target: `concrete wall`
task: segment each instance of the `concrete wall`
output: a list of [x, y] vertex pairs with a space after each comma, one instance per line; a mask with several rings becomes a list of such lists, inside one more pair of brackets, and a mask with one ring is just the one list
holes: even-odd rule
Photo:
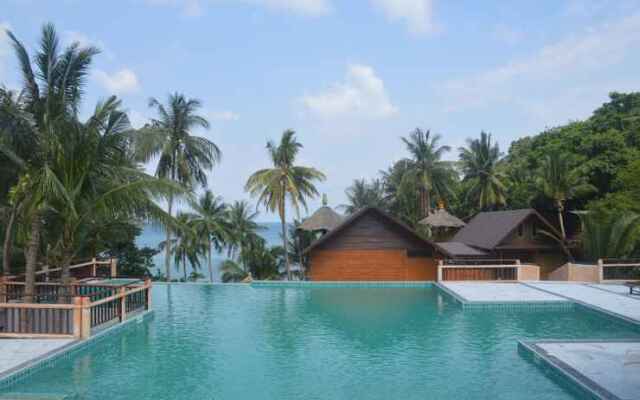
[[314, 250], [310, 256], [310, 266], [309, 277], [313, 281], [436, 281], [436, 263], [432, 257], [408, 257], [406, 250], [396, 249], [397, 250], [387, 249], [383, 250]]
[[536, 265], [521, 265], [519, 268], [519, 275], [518, 280], [523, 281], [536, 281], [540, 280], [540, 267]]
[[579, 264], [568, 263], [551, 272], [548, 277], [549, 280], [560, 281], [590, 282], [595, 283], [599, 282], [599, 269], [597, 265]]

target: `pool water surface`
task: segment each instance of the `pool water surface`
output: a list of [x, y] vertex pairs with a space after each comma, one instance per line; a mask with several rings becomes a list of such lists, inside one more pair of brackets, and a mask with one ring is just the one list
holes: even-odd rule
[[454, 300], [436, 288], [291, 288], [208, 285], [156, 285], [153, 290], [154, 318], [135, 324], [9, 388], [4, 392], [60, 395], [75, 399], [151, 399], [155, 400], [210, 399], [408, 399], [572, 399], [577, 398], [517, 353], [517, 341], [523, 339], [571, 339], [639, 338], [640, 333], [630, 326], [579, 308], [549, 308], [482, 310], [463, 309]]

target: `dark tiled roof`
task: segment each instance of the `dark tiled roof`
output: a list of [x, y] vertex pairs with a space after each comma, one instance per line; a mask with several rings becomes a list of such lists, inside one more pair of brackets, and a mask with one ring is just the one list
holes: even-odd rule
[[533, 209], [523, 209], [519, 210], [515, 210], [478, 213], [474, 218], [451, 239], [451, 242], [460, 242], [465, 244], [483, 249], [493, 249], [497, 246], [512, 232], [522, 223], [531, 216], [536, 216], [544, 224], [548, 227], [551, 232], [557, 233], [555, 228], [537, 212]]
[[438, 242], [437, 245], [441, 248], [445, 250], [453, 257], [466, 257], [464, 256], [479, 257], [485, 256], [489, 255], [485, 252], [467, 245], [463, 243], [457, 242]]
[[436, 243], [430, 241], [425, 239], [414, 230], [405, 224], [381, 209], [376, 207], [366, 207], [345, 218], [342, 221], [338, 226], [331, 230], [315, 241], [302, 252], [307, 253], [337, 235], [353, 223], [366, 214], [373, 213], [378, 215], [403, 230], [411, 236], [427, 245], [432, 247], [444, 254], [449, 255], [447, 251]]

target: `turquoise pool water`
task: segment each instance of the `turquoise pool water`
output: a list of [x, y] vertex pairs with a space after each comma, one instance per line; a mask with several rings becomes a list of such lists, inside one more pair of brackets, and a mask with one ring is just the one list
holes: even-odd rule
[[159, 285], [153, 288], [154, 318], [126, 329], [73, 356], [35, 374], [5, 391], [16, 393], [40, 393], [68, 395], [75, 399], [151, 399], [155, 400], [176, 399], [350, 399], [573, 399], [572, 395], [517, 353], [517, 340], [541, 338], [627, 338], [640, 336], [628, 326], [580, 309], [558, 310], [464, 310], [448, 296], [433, 288], [255, 288], [245, 286]]

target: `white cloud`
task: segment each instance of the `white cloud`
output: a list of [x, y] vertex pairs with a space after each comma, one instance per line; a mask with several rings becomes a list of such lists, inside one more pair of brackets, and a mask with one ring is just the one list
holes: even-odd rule
[[410, 32], [418, 34], [433, 32], [437, 30], [433, 20], [433, 0], [371, 0], [373, 5], [383, 11], [389, 20], [394, 21], [405, 21]]
[[571, 36], [542, 48], [531, 55], [505, 64], [478, 74], [445, 82], [440, 88], [445, 98], [445, 108], [451, 112], [469, 108], [482, 107], [495, 102], [513, 102], [523, 95], [534, 97], [537, 91], [540, 96], [548, 88], [557, 92], [576, 82], [584, 84], [592, 84], [594, 71], [602, 71], [609, 67], [619, 65], [640, 46], [640, 13], [609, 24], [605, 24]]
[[124, 68], [111, 74], [101, 70], [95, 70], [94, 75], [95, 79], [110, 93], [120, 95], [135, 92], [139, 90], [140, 86], [137, 76], [133, 71], [127, 68]]
[[62, 32], [62, 36], [63, 42], [67, 45], [74, 43], [78, 43], [81, 48], [85, 48], [91, 46], [96, 47], [106, 56], [112, 60], [116, 58], [113, 52], [107, 48], [106, 44], [103, 41], [92, 38], [81, 32], [71, 30], [67, 30]]
[[302, 15], [313, 16], [318, 16], [328, 14], [332, 9], [332, 5], [331, 0], [225, 0], [146, 0], [146, 3], [151, 5], [170, 6], [180, 8], [185, 16], [199, 16], [204, 14], [205, 7], [211, 4], [230, 3], [234, 2], [248, 4]]
[[321, 118], [331, 118], [343, 116], [355, 116], [367, 118], [385, 118], [393, 116], [398, 110], [391, 102], [385, 88], [384, 83], [376, 74], [373, 68], [369, 66], [356, 64], [349, 66], [345, 82], [335, 84], [323, 92], [313, 95], [306, 95], [300, 100], [304, 107], [309, 113]]
[[236, 121], [239, 119], [239, 115], [232, 111], [224, 110], [222, 111], [211, 111], [204, 114], [206, 118], [211, 121]]

